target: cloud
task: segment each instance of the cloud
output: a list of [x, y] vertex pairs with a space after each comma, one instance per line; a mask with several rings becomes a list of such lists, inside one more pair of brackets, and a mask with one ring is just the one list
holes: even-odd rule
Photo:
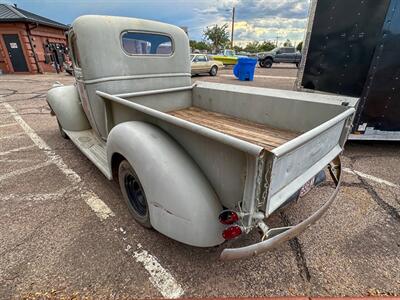
[[278, 35], [281, 41], [288, 39], [298, 42], [303, 39], [308, 16], [309, 0], [235, 0], [220, 0], [204, 9], [195, 8], [195, 12], [199, 20], [207, 19], [212, 20], [211, 24], [222, 24], [231, 22], [232, 7], [235, 6], [236, 11], [235, 18], [235, 31], [234, 40], [240, 44], [244, 44], [250, 41], [259, 40], [275, 40]]
[[0, 1], [15, 2], [22, 8], [66, 24], [70, 23], [77, 17], [83, 14], [93, 14], [116, 15], [156, 20], [180, 26], [188, 26], [190, 39], [201, 40], [205, 27], [216, 24], [220, 25], [231, 22], [232, 6], [236, 8], [234, 41], [240, 44], [256, 40], [275, 40], [275, 36], [280, 36], [280, 40], [283, 41], [288, 38], [295, 41], [300, 41], [303, 37], [308, 15], [309, 0], [188, 0], [110, 0], [42, 0], [38, 1], [26, 0], [0, 0]]

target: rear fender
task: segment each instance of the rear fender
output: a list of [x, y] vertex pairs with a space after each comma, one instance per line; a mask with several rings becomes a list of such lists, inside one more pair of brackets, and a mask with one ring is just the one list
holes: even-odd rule
[[83, 110], [79, 95], [77, 90], [75, 86], [71, 85], [67, 86], [58, 85], [49, 90], [47, 94], [47, 101], [51, 109], [55, 114], [62, 128], [69, 131], [80, 131], [90, 129], [91, 127], [85, 114]]
[[222, 211], [222, 207], [214, 191], [204, 175], [197, 165], [183, 148], [166, 133], [156, 126], [147, 123], [134, 121], [119, 124], [112, 129], [109, 135], [107, 143], [107, 151], [108, 161], [112, 170], [112, 156], [118, 154], [127, 159], [134, 169], [138, 176], [144, 189], [149, 207], [151, 225], [158, 231], [171, 238], [186, 244], [202, 247], [209, 247], [223, 243], [222, 233], [223, 227], [218, 220], [219, 213]]

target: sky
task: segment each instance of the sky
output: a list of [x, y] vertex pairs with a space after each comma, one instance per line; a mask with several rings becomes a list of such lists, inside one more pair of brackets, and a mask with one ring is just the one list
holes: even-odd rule
[[277, 35], [280, 43], [288, 39], [296, 44], [303, 39], [308, 16], [309, 0], [201, 0], [197, 1], [167, 0], [71, 0], [0, 0], [1, 3], [15, 4], [21, 8], [65, 24], [69, 24], [80, 15], [89, 14], [114, 15], [150, 19], [169, 23], [179, 26], [187, 26], [190, 39], [202, 40], [204, 28], [215, 24], [222, 25], [231, 22], [232, 6], [236, 8], [234, 39], [235, 43], [242, 46], [251, 41], [276, 41]]

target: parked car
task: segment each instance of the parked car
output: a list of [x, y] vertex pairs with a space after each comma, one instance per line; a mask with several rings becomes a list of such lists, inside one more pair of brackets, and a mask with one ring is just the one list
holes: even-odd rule
[[[48, 91], [47, 100], [59, 123], [61, 134], [67, 136], [99, 169], [110, 180], [114, 180], [119, 184], [123, 198], [134, 219], [144, 227], [152, 228], [177, 241], [197, 247], [212, 247], [259, 229], [262, 234], [260, 241], [244, 247], [223, 249], [221, 260], [253, 256], [269, 250], [301, 233], [324, 214], [337, 195], [342, 177], [339, 156], [345, 144], [358, 99], [349, 97], [290, 91], [267, 89], [207, 82], [192, 83], [188, 37], [183, 30], [175, 26], [153, 21], [119, 17], [99, 16], [82, 16], [74, 21], [68, 34], [76, 84], [65, 86], [56, 85]], [[321, 170], [327, 165], [336, 187], [325, 203], [297, 225], [273, 228], [268, 227], [265, 220], [290, 201], [301, 197], [319, 181]]]
[[274, 63], [294, 63], [298, 68], [301, 60], [301, 53], [293, 47], [278, 47], [270, 51], [258, 53], [259, 66], [265, 68], [271, 68]]
[[241, 57], [237, 55], [236, 56], [235, 50], [227, 49], [225, 49], [221, 51], [216, 55], [213, 55], [213, 59], [221, 62], [225, 65], [228, 66], [236, 65], [238, 57]]
[[191, 63], [191, 74], [194, 75], [199, 74], [208, 73], [212, 76], [216, 76], [219, 69], [222, 69], [224, 66], [221, 62], [210, 59], [207, 55], [203, 54], [192, 54], [190, 55]]

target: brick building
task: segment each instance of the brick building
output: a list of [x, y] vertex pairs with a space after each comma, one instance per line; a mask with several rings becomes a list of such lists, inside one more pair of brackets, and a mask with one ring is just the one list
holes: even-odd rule
[[67, 54], [67, 44], [66, 33], [68, 26], [29, 12], [11, 5], [4, 4], [0, 4], [0, 69], [2, 73], [14, 73], [18, 72], [25, 73], [34, 73], [55, 72], [59, 70], [65, 60], [68, 60]]

